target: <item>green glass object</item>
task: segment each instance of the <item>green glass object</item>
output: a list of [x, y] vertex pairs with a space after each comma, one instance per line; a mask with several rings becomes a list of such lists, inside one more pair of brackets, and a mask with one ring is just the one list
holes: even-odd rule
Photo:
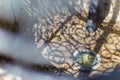
[[96, 53], [92, 51], [88, 50], [81, 50], [77, 51], [73, 54], [74, 58], [74, 62], [78, 64], [79, 65], [81, 70], [89, 70], [97, 68], [99, 63], [100, 63], [100, 59]]

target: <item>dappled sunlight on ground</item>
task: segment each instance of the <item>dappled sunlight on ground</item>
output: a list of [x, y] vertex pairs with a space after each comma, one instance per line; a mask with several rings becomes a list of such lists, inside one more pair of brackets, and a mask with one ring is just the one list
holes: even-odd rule
[[[94, 79], [98, 80], [99, 77], [104, 78], [100, 80], [107, 80], [106, 75], [109, 79], [111, 76], [114, 77], [109, 80], [119, 80], [120, 78], [120, 44], [120, 6], [120, 0], [118, 0], [112, 1], [110, 12], [103, 22], [96, 27], [98, 27], [95, 33], [88, 33], [86, 30], [86, 24], [88, 12], [89, 2], [89, 0], [85, 0], [83, 1], [79, 0], [75, 1], [73, 0], [65, 1], [65, 3], [59, 0], [59, 1], [55, 0], [55, 2], [50, 2], [53, 0], [44, 0], [40, 2], [38, 1], [40, 0], [33, 1], [32, 4], [29, 0], [25, 0], [24, 5], [26, 11], [33, 19], [33, 24], [35, 24], [31, 27], [31, 31], [33, 28], [34, 36], [34, 42], [28, 40], [19, 35], [19, 36], [15, 34], [9, 32], [9, 33], [5, 30], [0, 29], [0, 80], [55, 80], [85, 80]], [[100, 65], [97, 69], [87, 72], [86, 72], [79, 70], [79, 66], [75, 64], [74, 59], [73, 53], [81, 49], [83, 50], [85, 49], [95, 51], [100, 57]], [[115, 78], [116, 73], [117, 77]], [[30, 34], [33, 32], [29, 32]], [[48, 7], [51, 6], [51, 8]]]

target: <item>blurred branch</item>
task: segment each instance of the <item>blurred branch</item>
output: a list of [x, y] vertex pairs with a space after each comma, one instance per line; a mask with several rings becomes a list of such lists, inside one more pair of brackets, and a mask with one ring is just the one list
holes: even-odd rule
[[0, 19], [0, 28], [7, 30], [14, 33], [18, 33], [19, 29], [18, 31], [18, 24], [17, 24], [14, 22], [2, 19], [1, 17]]

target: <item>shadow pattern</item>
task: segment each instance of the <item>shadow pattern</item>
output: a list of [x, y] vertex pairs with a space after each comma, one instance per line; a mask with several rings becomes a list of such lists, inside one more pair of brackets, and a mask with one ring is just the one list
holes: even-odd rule
[[[35, 43], [40, 51], [40, 54], [42, 54], [44, 58], [50, 62], [56, 68], [47, 70], [47, 71], [51, 72], [55, 72], [57, 68], [59, 73], [62, 76], [67, 75], [65, 74], [72, 75], [77, 78], [75, 80], [79, 79], [84, 80], [92, 79], [93, 80], [99, 80], [98, 77], [104, 75], [108, 75], [109, 76], [114, 73], [114, 69], [119, 71], [118, 67], [120, 62], [120, 22], [116, 22], [116, 20], [120, 15], [120, 0], [116, 0], [111, 3], [111, 9], [109, 13], [109, 15], [113, 14], [111, 18], [107, 17], [106, 18], [103, 23], [99, 24], [99, 27], [96, 32], [89, 35], [86, 31], [86, 23], [88, 10], [84, 9], [83, 4], [84, 4], [83, 0], [79, 3], [79, 0], [74, 1], [72, 0], [66, 1], [68, 0], [61, 1], [57, 1], [59, 2], [56, 4], [54, 1], [52, 6], [51, 4], [53, 0], [46, 0], [42, 1], [36, 0], [37, 1], [30, 2], [26, 2], [28, 8], [26, 9], [28, 13], [32, 16], [34, 21], [36, 22], [33, 27], [33, 28], [35, 32]], [[98, 69], [94, 70], [90, 72], [81, 72], [75, 65], [73, 61], [73, 53], [80, 49], [87, 49], [92, 50], [98, 53], [101, 57], [101, 64]], [[36, 6], [41, 4], [46, 5], [45, 7], [44, 5], [44, 11], [42, 5], [38, 7]], [[49, 4], [51, 7], [52, 9], [49, 8]], [[43, 12], [39, 13], [42, 9]], [[84, 79], [81, 79], [81, 75], [82, 77]], [[105, 79], [103, 80], [109, 80], [107, 79], [103, 78]], [[58, 6], [59, 7], [56, 7], [57, 5], [58, 3]], [[40, 69], [42, 68], [38, 68], [36, 69]], [[60, 3], [61, 6], [59, 6]]]

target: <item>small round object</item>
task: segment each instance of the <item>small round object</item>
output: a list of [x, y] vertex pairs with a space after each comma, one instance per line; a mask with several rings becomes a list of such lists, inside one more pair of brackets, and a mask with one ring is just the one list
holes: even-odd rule
[[80, 50], [76, 51], [73, 55], [74, 59], [74, 63], [77, 63], [79, 66], [80, 70], [87, 71], [88, 71], [92, 70], [97, 69], [100, 64], [100, 58], [94, 51], [88, 50]]

